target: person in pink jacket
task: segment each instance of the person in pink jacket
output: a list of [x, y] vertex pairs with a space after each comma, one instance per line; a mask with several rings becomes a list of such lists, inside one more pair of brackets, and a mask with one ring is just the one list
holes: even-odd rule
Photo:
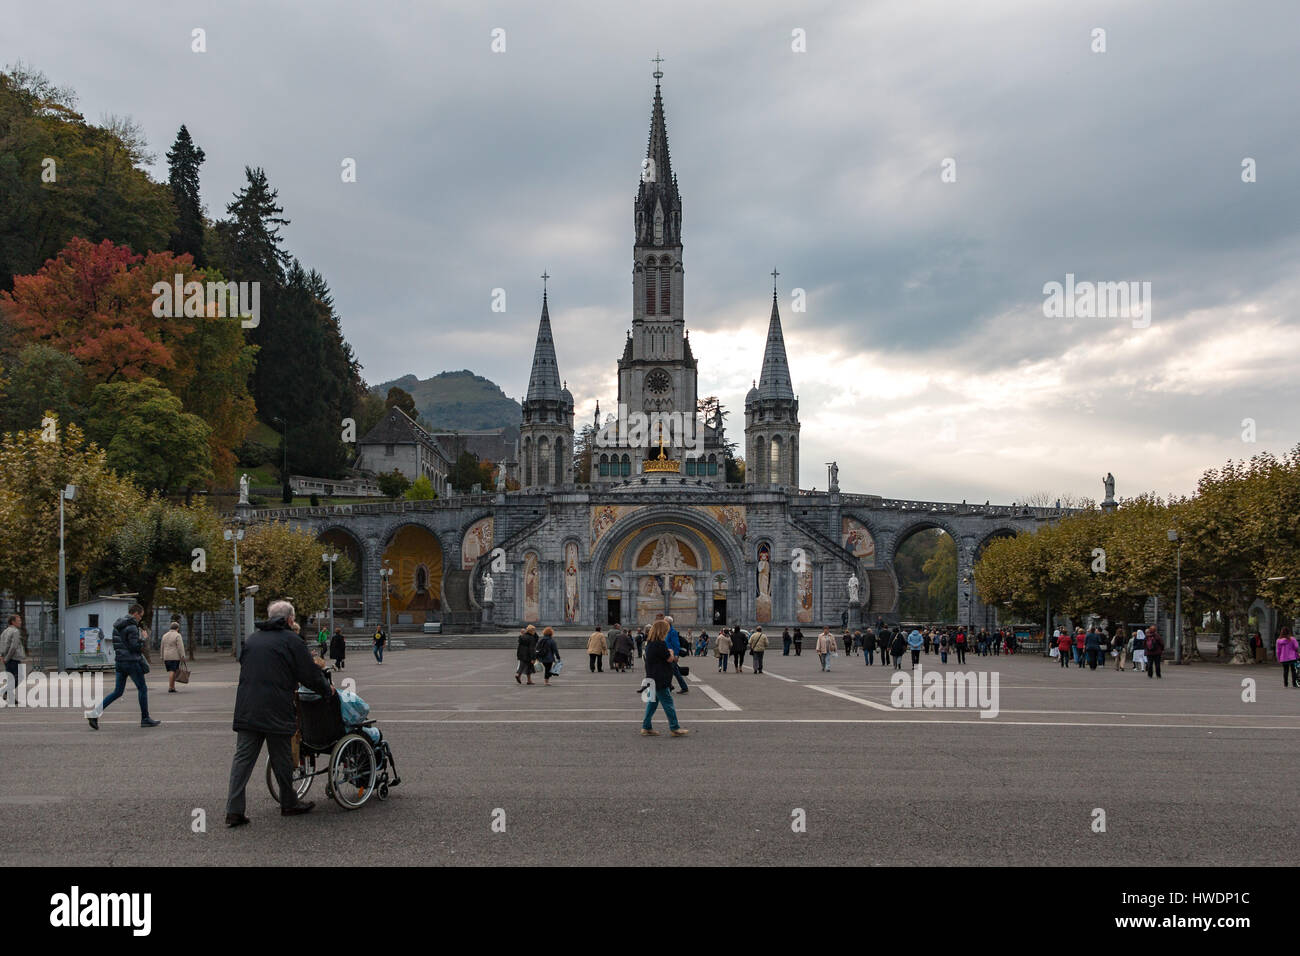
[[1289, 681], [1293, 688], [1300, 686], [1300, 677], [1297, 673], [1297, 660], [1300, 660], [1300, 647], [1289, 626], [1283, 626], [1275, 645], [1275, 654], [1277, 661], [1282, 665], [1284, 680], [1284, 688]]

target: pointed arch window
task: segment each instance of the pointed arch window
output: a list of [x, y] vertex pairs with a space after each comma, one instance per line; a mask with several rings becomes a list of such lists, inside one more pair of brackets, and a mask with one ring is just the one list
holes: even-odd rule
[[659, 301], [660, 313], [666, 315], [671, 314], [671, 269], [665, 266], [661, 266], [658, 271], [659, 279]]
[[658, 270], [648, 264], [644, 272], [645, 292], [645, 311], [646, 315], [652, 315], [656, 314], [656, 294], [657, 274]]

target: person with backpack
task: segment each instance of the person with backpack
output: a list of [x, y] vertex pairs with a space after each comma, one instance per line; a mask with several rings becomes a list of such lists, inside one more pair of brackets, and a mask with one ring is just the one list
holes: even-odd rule
[[964, 628], [958, 628], [954, 641], [954, 646], [956, 653], [958, 664], [964, 664], [967, 647], [967, 635]]
[[1300, 647], [1289, 626], [1283, 626], [1280, 631], [1279, 636], [1275, 644], [1275, 657], [1283, 669], [1284, 687], [1287, 686], [1289, 676], [1292, 689], [1300, 685]]
[[533, 663], [537, 658], [537, 649], [538, 639], [535, 628], [531, 625], [520, 629], [518, 639], [516, 656], [517, 665], [514, 677], [517, 683], [522, 684], [521, 676], [526, 676], [528, 686], [533, 684], [532, 675], [535, 671]]
[[116, 681], [114, 691], [108, 695], [94, 708], [84, 713], [92, 730], [99, 730], [99, 719], [107, 708], [122, 696], [128, 679], [136, 685], [141, 715], [140, 727], [155, 727], [162, 723], [149, 717], [147, 685], [144, 677], [150, 668], [143, 654], [144, 647], [140, 624], [144, 614], [144, 607], [138, 603], [130, 606], [127, 615], [114, 622], [112, 635], [115, 657], [115, 673]]
[[544, 667], [544, 685], [549, 687], [555, 664], [561, 661], [558, 646], [554, 638], [554, 630], [550, 627], [545, 627], [537, 644], [537, 657]]
[[758, 625], [750, 636], [748, 644], [753, 660], [753, 672], [757, 674], [763, 673], [763, 663], [764, 653], [768, 645], [768, 639], [762, 630], [762, 626]]
[[1161, 671], [1161, 663], [1165, 647], [1163, 640], [1156, 628], [1153, 627], [1147, 630], [1146, 639], [1147, 677], [1162, 678]]

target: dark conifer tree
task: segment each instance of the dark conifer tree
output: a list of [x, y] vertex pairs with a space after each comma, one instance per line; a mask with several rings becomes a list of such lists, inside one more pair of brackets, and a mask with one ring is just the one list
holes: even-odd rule
[[199, 194], [200, 190], [199, 166], [206, 160], [203, 150], [195, 145], [185, 125], [181, 125], [172, 148], [166, 154], [169, 166], [169, 182], [177, 214], [175, 230], [169, 239], [170, 250], [177, 254], [189, 253], [197, 266], [205, 266], [203, 212]]

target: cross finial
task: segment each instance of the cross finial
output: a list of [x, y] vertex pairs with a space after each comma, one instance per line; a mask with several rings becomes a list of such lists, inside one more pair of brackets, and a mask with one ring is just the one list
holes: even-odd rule
[[777, 285], [776, 280], [780, 273], [774, 268], [771, 274], [774, 280], [773, 287], [774, 297], [777, 293]]
[[543, 280], [544, 286], [544, 297], [546, 296], [547, 292], [546, 282], [550, 277], [545, 270], [544, 273], [540, 276]]
[[658, 81], [662, 78], [663, 74], [660, 65], [663, 61], [663, 59], [657, 50], [656, 57], [652, 60], [656, 65], [656, 69], [652, 76], [656, 79], [656, 85], [659, 85]]

